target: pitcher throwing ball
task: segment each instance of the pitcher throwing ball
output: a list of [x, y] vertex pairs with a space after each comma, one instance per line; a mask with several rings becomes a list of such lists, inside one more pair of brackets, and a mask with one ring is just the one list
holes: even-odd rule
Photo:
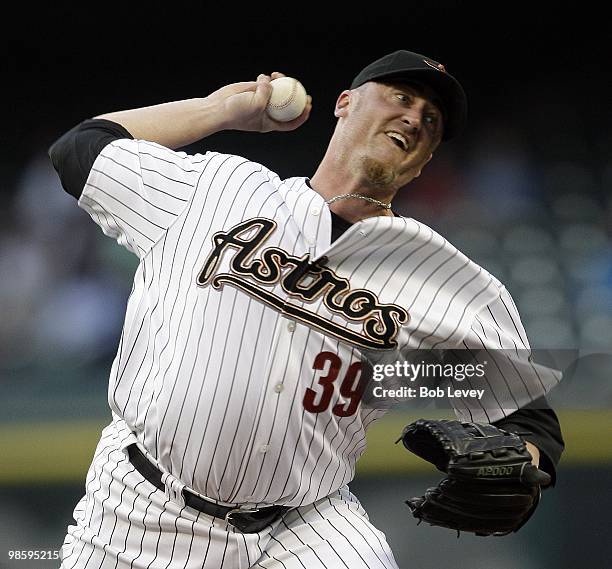
[[[310, 96], [300, 117], [279, 123], [265, 112], [277, 73], [223, 87], [207, 97], [106, 114], [87, 120], [63, 135], [49, 150], [63, 185], [104, 232], [139, 258], [118, 350], [110, 372], [108, 400], [113, 420], [103, 431], [87, 477], [85, 494], [77, 505], [62, 548], [63, 569], [397, 568], [386, 540], [348, 488], [365, 445], [366, 428], [386, 412], [363, 403], [363, 353], [389, 353], [400, 348], [530, 348], [515, 307], [504, 285], [424, 224], [394, 213], [391, 200], [428, 164], [439, 144], [458, 135], [466, 119], [466, 98], [460, 83], [437, 62], [413, 52], [397, 51], [367, 65], [339, 95], [333, 111], [338, 121], [324, 157], [313, 176], [283, 179], [265, 166], [238, 156], [209, 151], [192, 156], [176, 150], [224, 129], [265, 132], [297, 130], [308, 119], [312, 105]], [[521, 434], [533, 459], [553, 482], [563, 444], [556, 416], [542, 398], [549, 387], [526, 368], [500, 385], [490, 382], [496, 406], [486, 405], [484, 421]], [[483, 419], [468, 402], [453, 400], [459, 418]]]

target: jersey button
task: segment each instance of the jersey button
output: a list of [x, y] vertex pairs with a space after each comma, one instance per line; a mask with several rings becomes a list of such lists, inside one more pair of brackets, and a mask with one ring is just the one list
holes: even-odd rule
[[320, 208], [316, 206], [315, 206], [311, 208], [311, 214], [315, 216], [318, 216], [320, 213]]
[[281, 383], [279, 383], [274, 387], [274, 391], [277, 393], [281, 393], [283, 391], [284, 387], [285, 386]]
[[262, 445], [259, 450], [262, 453], [264, 453], [268, 451], [270, 447], [268, 446], [270, 445]]
[[296, 328], [296, 324], [295, 321], [291, 321], [287, 324], [287, 328], [289, 332], [294, 332]]

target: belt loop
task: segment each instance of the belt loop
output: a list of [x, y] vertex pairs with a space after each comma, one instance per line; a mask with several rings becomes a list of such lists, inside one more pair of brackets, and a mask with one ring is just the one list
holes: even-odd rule
[[162, 476], [161, 480], [164, 485], [165, 494], [168, 499], [178, 504], [182, 507], [185, 507], [185, 499], [183, 491], [186, 485], [182, 483], [179, 479], [168, 473], [162, 473]]

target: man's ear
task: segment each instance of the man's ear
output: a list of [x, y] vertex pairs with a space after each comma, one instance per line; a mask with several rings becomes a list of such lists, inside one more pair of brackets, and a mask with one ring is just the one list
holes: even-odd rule
[[339, 96], [336, 102], [334, 113], [335, 117], [339, 118], [341, 117], [345, 117], [349, 106], [351, 101], [352, 93], [350, 90], [344, 90]]
[[433, 153], [431, 153], [427, 159], [422, 165], [415, 176], [415, 178], [419, 177], [425, 165], [432, 159], [433, 155]]

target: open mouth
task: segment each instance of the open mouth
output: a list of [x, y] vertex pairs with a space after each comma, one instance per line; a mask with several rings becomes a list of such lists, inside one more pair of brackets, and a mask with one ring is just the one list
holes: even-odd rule
[[395, 144], [399, 148], [405, 152], [408, 150], [408, 142], [406, 138], [402, 134], [395, 131], [389, 131], [385, 133]]

